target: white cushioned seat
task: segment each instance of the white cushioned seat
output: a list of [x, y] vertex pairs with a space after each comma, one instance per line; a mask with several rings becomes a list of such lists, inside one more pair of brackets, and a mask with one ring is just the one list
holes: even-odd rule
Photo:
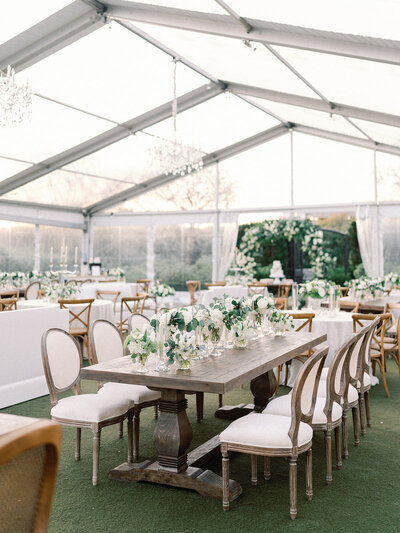
[[[358, 400], [358, 394], [357, 390], [354, 386], [350, 385], [349, 386], [348, 399], [349, 403], [352, 403]], [[324, 380], [325, 381], [320, 382], [318, 387], [317, 396], [318, 397], [326, 398], [326, 383], [328, 383]]]
[[[288, 435], [288, 433], [291, 423], [291, 417], [269, 414], [255, 413], [251, 413], [231, 423], [220, 435], [220, 442], [226, 442], [235, 444], [260, 447], [265, 448], [276, 448], [288, 450], [292, 449], [292, 443]], [[313, 436], [313, 430], [307, 423], [300, 422], [298, 438], [298, 446], [300, 447], [310, 442]]]
[[[271, 414], [291, 417], [291, 395], [284, 395], [271, 401], [263, 412], [263, 414]], [[317, 397], [312, 423], [313, 424], [327, 424], [327, 419], [324, 410], [326, 400], [322, 397]], [[332, 408], [332, 422], [339, 420], [342, 416], [342, 407], [335, 401]]]
[[107, 396], [123, 398], [130, 402], [130, 408], [134, 405], [159, 399], [161, 396], [160, 392], [151, 390], [146, 386], [130, 384], [108, 382], [99, 390], [98, 394], [102, 396]]
[[99, 422], [122, 415], [129, 409], [130, 405], [129, 401], [121, 397], [117, 397], [101, 396], [97, 394], [84, 394], [66, 397], [60, 400], [51, 410], [51, 416], [61, 419], [86, 422], [92, 423]]

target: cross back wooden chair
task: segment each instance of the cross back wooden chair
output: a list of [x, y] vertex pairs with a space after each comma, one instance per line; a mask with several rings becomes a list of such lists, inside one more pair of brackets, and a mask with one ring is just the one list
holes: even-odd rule
[[148, 294], [151, 281], [151, 279], [140, 279], [135, 281], [137, 283], [139, 287], [137, 288], [140, 289], [136, 292], [140, 293], [143, 293]]
[[248, 295], [250, 296], [262, 294], [263, 295], [268, 286], [269, 285], [265, 282], [252, 282], [247, 285], [248, 289]]
[[[130, 405], [128, 401], [120, 397], [103, 397], [98, 394], [82, 394], [80, 379], [82, 360], [79, 344], [73, 336], [63, 330], [54, 327], [42, 335], [42, 358], [45, 375], [50, 394], [51, 410], [51, 419], [63, 425], [76, 428], [75, 460], [80, 460], [81, 444], [81, 428], [90, 428], [93, 433], [93, 456], [92, 479], [93, 486], [98, 484], [99, 457], [101, 431], [103, 427], [119, 423], [127, 418]], [[132, 432], [128, 432], [128, 462], [132, 456]], [[58, 399], [58, 395], [72, 389], [74, 390], [74, 395]]]
[[[129, 402], [128, 421], [128, 435], [132, 428], [132, 419], [133, 421], [133, 460], [137, 460], [139, 455], [139, 447], [140, 413], [143, 408], [154, 406], [157, 415], [157, 407], [161, 394], [157, 391], [152, 391], [148, 387], [140, 385], [109, 382], [100, 387], [99, 395], [106, 397], [121, 397]], [[105, 362], [120, 357], [124, 356], [124, 346], [122, 336], [118, 328], [112, 323], [104, 319], [94, 320], [90, 328], [90, 335], [92, 350], [93, 364]], [[122, 437], [122, 427], [120, 424], [120, 437]], [[132, 463], [132, 455], [127, 461]]]
[[[89, 363], [91, 363], [91, 359], [89, 335], [89, 328], [91, 308], [94, 299], [69, 300], [63, 299], [58, 301], [61, 309], [68, 309], [69, 313], [69, 333], [74, 337], [78, 339], [86, 346]], [[74, 305], [82, 306], [80, 309], [74, 310]]]
[[340, 286], [339, 289], [340, 293], [340, 297], [342, 298], [347, 296], [349, 292], [349, 287], [344, 287]]
[[382, 381], [386, 395], [389, 399], [390, 395], [388, 388], [386, 378], [386, 356], [387, 350], [385, 350], [385, 338], [386, 332], [390, 325], [391, 317], [391, 313], [384, 313], [379, 315], [373, 314], [353, 314], [353, 329], [355, 330], [359, 327], [363, 327], [373, 321], [378, 317], [380, 318], [379, 322], [372, 335], [370, 350], [370, 355], [372, 366], [372, 371], [375, 376], [376, 364], [379, 366], [382, 377]]
[[278, 287], [277, 297], [280, 298], [288, 298], [291, 287], [291, 284], [280, 284]]
[[[2, 504], [0, 508], [0, 521], [2, 533], [44, 533], [47, 529], [55, 485], [58, 465], [61, 449], [61, 427], [57, 424], [48, 420], [26, 419], [27, 423], [21, 427], [0, 436], [0, 500]], [[17, 417], [23, 419], [26, 417]]]
[[222, 287], [226, 286], [226, 282], [224, 281], [216, 281], [214, 282], [209, 282], [205, 283], [206, 290], [207, 289], [215, 287]]
[[308, 359], [301, 369], [296, 379], [291, 396], [291, 416], [283, 416], [264, 413], [251, 413], [231, 423], [220, 435], [220, 444], [222, 457], [223, 511], [229, 511], [229, 451], [246, 453], [251, 455], [251, 481], [253, 485], [257, 485], [257, 455], [264, 456], [264, 476], [267, 481], [271, 478], [270, 457], [289, 457], [290, 516], [294, 520], [297, 516], [297, 459], [299, 454], [307, 451], [306, 462], [306, 498], [311, 501], [313, 495], [312, 482], [312, 445], [313, 431], [310, 425], [313, 417], [321, 371], [328, 352], [328, 347], [322, 347]]
[[288, 308], [288, 298], [282, 297], [276, 297], [275, 300], [275, 305], [278, 310], [287, 310]]
[[359, 302], [352, 301], [340, 300], [339, 303], [340, 307], [340, 311], [344, 311], [352, 313], [358, 313], [361, 303]]
[[98, 299], [110, 301], [113, 303], [113, 311], [115, 314], [118, 300], [120, 296], [121, 292], [119, 291], [118, 291], [97, 290], [96, 291], [96, 299]]
[[127, 297], [121, 298], [120, 319], [118, 325], [121, 333], [124, 331], [128, 330], [128, 322], [129, 316], [135, 313], [143, 313], [144, 308], [147, 298], [147, 294], [142, 294], [137, 296], [131, 297]]
[[39, 299], [39, 297], [40, 299], [39, 292], [41, 288], [41, 283], [38, 281], [34, 281], [27, 286], [25, 290], [25, 299], [28, 300], [32, 300]]
[[190, 305], [195, 305], [197, 301], [198, 297], [198, 296], [195, 294], [201, 290], [201, 285], [199, 280], [187, 280], [186, 283], [190, 296]]
[[[292, 318], [298, 320], [300, 323], [296, 326], [295, 332], [306, 331], [311, 333], [312, 329], [312, 321], [315, 316], [315, 313], [288, 313]], [[303, 363], [305, 359], [314, 353], [314, 349], [310, 349], [305, 353], [295, 357], [295, 359], [300, 361]], [[284, 385], [287, 386], [288, 372], [291, 361], [287, 361], [285, 364], [285, 380]], [[279, 383], [281, 371], [282, 371], [283, 365], [280, 365], [277, 370], [277, 386], [275, 391], [275, 395], [279, 387]]]
[[71, 279], [66, 281], [65, 285], [76, 286], [78, 285], [77, 281], [75, 279]]
[[[385, 337], [385, 352], [393, 357], [398, 366], [400, 375], [400, 309], [400, 303], [386, 303], [384, 312], [392, 314], [392, 324], [393, 324], [387, 332], [387, 333], [391, 330], [393, 330], [394, 336], [392, 337]], [[394, 309], [398, 311], [397, 318], [394, 312]]]
[[17, 310], [17, 301], [19, 301], [15, 298], [11, 298], [5, 299], [7, 298], [3, 298], [1, 299], [0, 300], [0, 311], [8, 311]]

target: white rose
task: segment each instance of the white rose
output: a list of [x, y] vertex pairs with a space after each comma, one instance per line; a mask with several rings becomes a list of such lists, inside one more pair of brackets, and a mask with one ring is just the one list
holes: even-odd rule
[[192, 319], [192, 313], [190, 311], [186, 310], [182, 310], [180, 311], [184, 319], [185, 325], [187, 325]]
[[222, 312], [218, 309], [212, 309], [210, 313], [210, 317], [212, 321], [212, 322], [217, 323], [222, 322], [223, 316]]
[[318, 294], [319, 294], [322, 299], [326, 294], [325, 290], [321, 287], [318, 290]]
[[171, 318], [171, 315], [169, 311], [168, 311], [164, 313], [163, 313], [160, 318], [160, 324], [164, 325], [164, 326], [168, 325], [169, 322]]
[[268, 303], [266, 299], [264, 298], [262, 298], [258, 300], [258, 305], [259, 309], [266, 309], [268, 305]]

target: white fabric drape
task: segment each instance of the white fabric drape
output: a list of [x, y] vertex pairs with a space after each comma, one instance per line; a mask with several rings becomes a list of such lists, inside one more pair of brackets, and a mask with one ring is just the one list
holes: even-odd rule
[[[232, 262], [236, 245], [238, 233], [238, 214], [231, 212], [218, 213], [219, 219], [219, 238], [214, 239], [215, 246], [213, 246], [214, 263], [213, 274], [214, 280], [223, 280]], [[218, 228], [218, 221], [216, 221], [216, 228]]]
[[381, 206], [379, 207], [381, 219], [381, 230], [383, 238], [383, 251], [384, 267], [385, 273], [393, 272], [400, 272], [400, 206], [394, 205], [389, 206]]
[[357, 223], [357, 232], [361, 255], [366, 274], [371, 277], [383, 276], [383, 256], [382, 233], [382, 225], [378, 206], [359, 206], [357, 210], [356, 225]]

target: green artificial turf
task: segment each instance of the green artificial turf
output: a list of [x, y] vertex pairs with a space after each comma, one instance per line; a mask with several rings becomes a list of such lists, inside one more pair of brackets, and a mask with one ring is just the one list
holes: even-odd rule
[[[371, 532], [398, 533], [400, 528], [400, 379], [395, 363], [391, 359], [388, 363], [388, 383], [391, 399], [385, 397], [382, 385], [375, 386], [371, 392], [372, 426], [357, 448], [353, 447], [351, 416], [350, 421], [350, 458], [344, 462], [342, 470], [333, 472], [334, 482], [332, 486], [325, 486], [323, 433], [315, 433], [313, 451], [314, 497], [312, 503], [305, 500], [305, 458], [300, 455], [298, 473], [298, 519], [292, 522], [289, 517], [288, 463], [285, 459], [272, 459], [272, 478], [268, 483], [263, 479], [261, 458], [259, 462], [259, 486], [253, 487], [250, 483], [250, 457], [246, 455], [231, 455], [231, 477], [242, 484], [244, 494], [231, 504], [231, 512], [223, 513], [220, 500], [203, 497], [191, 491], [143, 483], [127, 483], [108, 480], [107, 472], [126, 460], [127, 438], [118, 439], [117, 425], [103, 429], [100, 458], [99, 485], [94, 488], [91, 483], [92, 455], [90, 430], [82, 430], [82, 459], [78, 462], [74, 461], [74, 429], [63, 428], [63, 446], [49, 529], [53, 533], [112, 533], [172, 532], [176, 533], [199, 532], [304, 532], [367, 533]], [[205, 395], [205, 419], [200, 425], [195, 421], [195, 396], [188, 396], [189, 403], [188, 414], [193, 426], [193, 448], [224, 429], [228, 423], [213, 417], [219, 399], [215, 395]], [[152, 436], [156, 421], [154, 421], [152, 408], [144, 410], [141, 419], [140, 460], [155, 458]], [[48, 417], [50, 408], [49, 397], [44, 397], [8, 408], [2, 412], [39, 417]], [[252, 401], [250, 390], [246, 387], [224, 395], [224, 404], [233, 404]], [[220, 473], [220, 461], [217, 457], [206, 466]], [[93, 392], [95, 385], [91, 382], [83, 382], [84, 392]]]

